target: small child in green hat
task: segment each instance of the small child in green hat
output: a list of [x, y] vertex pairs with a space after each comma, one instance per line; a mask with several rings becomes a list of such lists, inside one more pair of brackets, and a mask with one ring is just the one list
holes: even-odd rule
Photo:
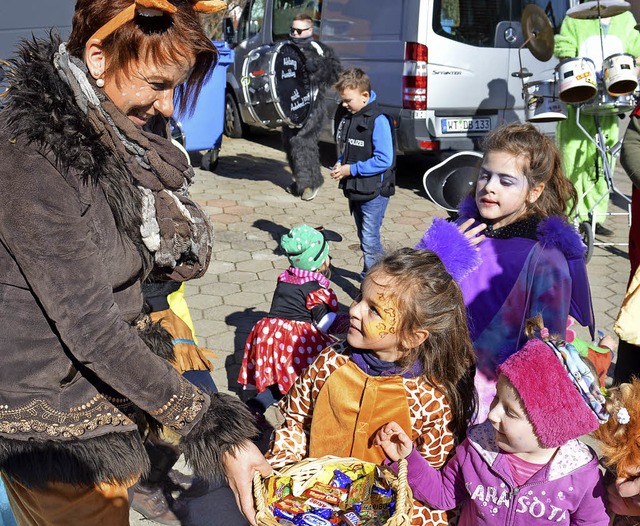
[[327, 332], [336, 317], [338, 302], [335, 292], [330, 288], [329, 273], [329, 246], [322, 232], [304, 224], [295, 227], [282, 237], [280, 247], [289, 259], [290, 265], [278, 278], [269, 314], [254, 325], [246, 341], [243, 359], [238, 381], [246, 389], [253, 385], [259, 393], [246, 402], [258, 418], [263, 415], [267, 408], [282, 398], [289, 390], [292, 384], [322, 350], [337, 340]]

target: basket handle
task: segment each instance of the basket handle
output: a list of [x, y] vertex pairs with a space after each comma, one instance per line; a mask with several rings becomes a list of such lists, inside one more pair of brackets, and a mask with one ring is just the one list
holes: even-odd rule
[[406, 458], [398, 460], [398, 473], [397, 478], [398, 488], [397, 495], [396, 510], [400, 511], [405, 514], [405, 512], [407, 501], [407, 487], [408, 481], [407, 482], [408, 473], [408, 464]]
[[266, 511], [266, 499], [264, 491], [264, 487], [262, 483], [262, 476], [260, 472], [256, 471], [253, 477], [253, 490], [255, 499], [256, 509], [257, 513]]

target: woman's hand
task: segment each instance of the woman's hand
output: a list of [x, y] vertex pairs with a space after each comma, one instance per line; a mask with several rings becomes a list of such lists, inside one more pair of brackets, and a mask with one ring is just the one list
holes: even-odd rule
[[610, 482], [607, 486], [608, 499], [608, 510], [619, 515], [636, 517], [640, 515], [640, 478], [630, 479], [617, 478], [619, 479]]
[[348, 164], [343, 165], [338, 162], [332, 169], [330, 174], [333, 180], [339, 181], [351, 175], [350, 170], [350, 165]]
[[376, 434], [373, 441], [374, 445], [380, 446], [383, 450], [389, 459], [395, 462], [408, 456], [413, 449], [413, 444], [410, 438], [404, 431], [398, 423], [391, 421], [380, 428]]
[[223, 460], [224, 468], [228, 484], [233, 492], [239, 509], [252, 526], [257, 526], [255, 517], [256, 513], [253, 496], [253, 477], [255, 472], [258, 471], [265, 477], [271, 474], [273, 470], [256, 445], [251, 442], [246, 442], [243, 446], [235, 450], [235, 457], [229, 452], [225, 453]]
[[458, 226], [458, 231], [462, 234], [470, 241], [472, 245], [477, 245], [483, 241], [487, 237], [480, 233], [487, 228], [486, 224], [481, 222], [477, 225], [473, 226], [476, 221], [473, 219], [468, 219]]

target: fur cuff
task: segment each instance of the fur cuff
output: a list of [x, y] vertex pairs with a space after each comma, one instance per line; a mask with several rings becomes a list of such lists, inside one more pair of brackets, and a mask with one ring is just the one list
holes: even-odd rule
[[427, 249], [436, 253], [451, 276], [458, 283], [480, 264], [480, 254], [476, 247], [462, 234], [458, 230], [457, 225], [442, 218], [434, 218], [432, 224], [416, 247], [416, 249]]
[[194, 474], [203, 478], [221, 480], [225, 479], [222, 461], [225, 453], [230, 452], [235, 456], [245, 443], [258, 436], [258, 430], [254, 422], [254, 417], [244, 403], [236, 397], [221, 393], [210, 394], [211, 400], [210, 405], [200, 421], [189, 434], [182, 439], [180, 446], [187, 462], [194, 469]]

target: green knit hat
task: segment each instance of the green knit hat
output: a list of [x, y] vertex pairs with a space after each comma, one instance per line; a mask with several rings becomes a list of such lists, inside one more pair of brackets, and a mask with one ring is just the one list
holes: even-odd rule
[[322, 233], [315, 229], [305, 224], [293, 228], [281, 238], [280, 246], [289, 259], [291, 266], [304, 270], [315, 271], [319, 269], [328, 257], [329, 247]]

